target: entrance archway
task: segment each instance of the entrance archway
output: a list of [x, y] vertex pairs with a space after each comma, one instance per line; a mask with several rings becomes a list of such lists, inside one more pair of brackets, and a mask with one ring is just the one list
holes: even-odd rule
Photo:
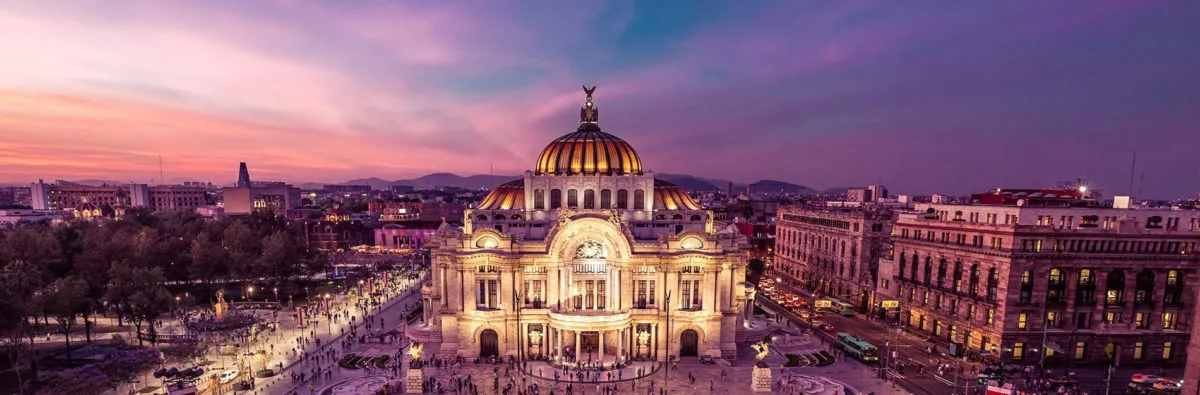
[[681, 344], [680, 357], [694, 357], [698, 356], [698, 334], [694, 329], [689, 329], [682, 332], [680, 340]]
[[498, 345], [498, 335], [493, 329], [486, 329], [480, 333], [480, 357], [499, 356]]

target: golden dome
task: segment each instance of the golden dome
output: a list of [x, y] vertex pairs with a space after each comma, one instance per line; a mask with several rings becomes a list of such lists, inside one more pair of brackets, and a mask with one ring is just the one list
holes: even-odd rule
[[589, 88], [584, 85], [583, 90], [587, 95], [585, 104], [580, 108], [580, 124], [577, 131], [563, 136], [553, 141], [542, 151], [535, 168], [535, 175], [642, 175], [642, 164], [635, 150], [625, 141], [612, 135], [602, 132], [598, 125], [599, 109], [592, 101], [596, 86]]
[[580, 125], [577, 131], [563, 136], [553, 141], [542, 151], [535, 168], [535, 174], [540, 175], [550, 174], [555, 175], [641, 175], [643, 171], [640, 159], [631, 145], [618, 137], [605, 133], [594, 123], [585, 123]]
[[701, 206], [694, 201], [687, 192], [670, 182], [655, 179], [654, 184], [654, 208], [657, 210], [702, 210]]
[[491, 210], [506, 210], [513, 209], [522, 210], [525, 208], [524, 179], [517, 179], [500, 185], [491, 191], [483, 200], [476, 209]]

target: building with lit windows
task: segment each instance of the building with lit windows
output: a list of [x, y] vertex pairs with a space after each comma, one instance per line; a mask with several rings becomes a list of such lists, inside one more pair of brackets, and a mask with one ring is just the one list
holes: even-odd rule
[[776, 219], [776, 225], [773, 270], [776, 275], [826, 295], [836, 297], [859, 308], [863, 312], [872, 311], [879, 302], [875, 296], [879, 259], [889, 253], [889, 237], [894, 217], [891, 208], [882, 206], [836, 207], [795, 205], [780, 207]]
[[881, 281], [880, 293], [895, 295], [901, 305], [895, 316], [901, 322], [939, 338], [966, 346], [967, 350], [1007, 362], [1034, 363], [1045, 361], [1048, 366], [1182, 364], [1197, 295], [1197, 243], [1200, 239], [1200, 212], [1188, 210], [1108, 208], [1070, 191], [1001, 191], [973, 196], [974, 205], [917, 204], [914, 211], [900, 214], [892, 237], [895, 255], [881, 262], [881, 271], [892, 276], [887, 289]]
[[300, 189], [282, 182], [271, 182], [251, 181], [245, 162], [240, 164], [239, 177], [236, 187], [221, 188], [224, 212], [228, 215], [246, 215], [256, 212], [270, 212], [280, 216], [287, 215], [289, 210], [298, 209], [301, 205]]
[[521, 178], [498, 186], [475, 208], [466, 210], [461, 230], [444, 223], [426, 246], [432, 252], [433, 280], [423, 290], [427, 326], [409, 329], [410, 337], [438, 344], [438, 355], [473, 357], [518, 355], [567, 363], [646, 357], [651, 358], [706, 356], [733, 358], [736, 354], [735, 335], [742, 322], [745, 297], [746, 239], [734, 230], [714, 228], [711, 213], [695, 203], [687, 193], [672, 184], [654, 178], [630, 144], [601, 130], [590, 89], [577, 130], [552, 141], [542, 152], [533, 169]]

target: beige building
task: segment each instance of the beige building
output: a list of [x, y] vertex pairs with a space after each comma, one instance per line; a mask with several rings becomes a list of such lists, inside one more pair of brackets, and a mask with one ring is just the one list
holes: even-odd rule
[[1179, 210], [1134, 210], [1105, 207], [1059, 191], [1046, 191], [999, 199], [1000, 193], [974, 196], [974, 201], [994, 201], [998, 204], [917, 204], [914, 212], [901, 213], [893, 232], [894, 258], [881, 261], [881, 272], [893, 276], [890, 282], [881, 281], [879, 292], [900, 299], [900, 321], [940, 338], [966, 346], [966, 350], [1009, 362], [1038, 363], [1044, 359], [1050, 366], [1182, 364], [1197, 295], [1197, 243], [1200, 239], [1200, 212]]
[[424, 289], [427, 326], [409, 331], [416, 338], [440, 343], [440, 356], [522, 356], [563, 362], [608, 360], [638, 357], [696, 356], [735, 357], [735, 335], [742, 322], [746, 293], [744, 288], [746, 239], [734, 231], [713, 229], [712, 214], [695, 203], [684, 191], [644, 170], [640, 158], [628, 143], [599, 129], [597, 111], [589, 91], [578, 130], [554, 140], [542, 151], [534, 170], [493, 190], [478, 207], [466, 211], [462, 230], [443, 224], [428, 245], [432, 253], [433, 279]]
[[836, 297], [859, 308], [863, 312], [874, 311], [880, 302], [875, 296], [879, 259], [888, 255], [889, 240], [894, 214], [890, 208], [881, 206], [838, 207], [796, 206], [781, 207], [776, 218], [776, 233], [773, 270], [780, 276], [823, 294]]

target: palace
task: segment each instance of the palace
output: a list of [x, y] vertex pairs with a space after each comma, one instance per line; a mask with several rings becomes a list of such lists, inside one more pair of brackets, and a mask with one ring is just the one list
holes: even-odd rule
[[438, 343], [438, 356], [451, 357], [513, 356], [566, 363], [697, 356], [734, 358], [737, 331], [743, 324], [747, 293], [744, 285], [747, 241], [733, 229], [715, 230], [712, 213], [699, 206], [685, 191], [670, 183], [654, 179], [630, 144], [601, 130], [592, 97], [595, 87], [585, 89], [587, 95], [578, 129], [551, 142], [540, 155], [533, 171], [494, 189], [478, 206], [465, 212], [463, 229], [442, 225], [430, 243], [433, 277], [423, 290], [426, 315], [424, 340]]

